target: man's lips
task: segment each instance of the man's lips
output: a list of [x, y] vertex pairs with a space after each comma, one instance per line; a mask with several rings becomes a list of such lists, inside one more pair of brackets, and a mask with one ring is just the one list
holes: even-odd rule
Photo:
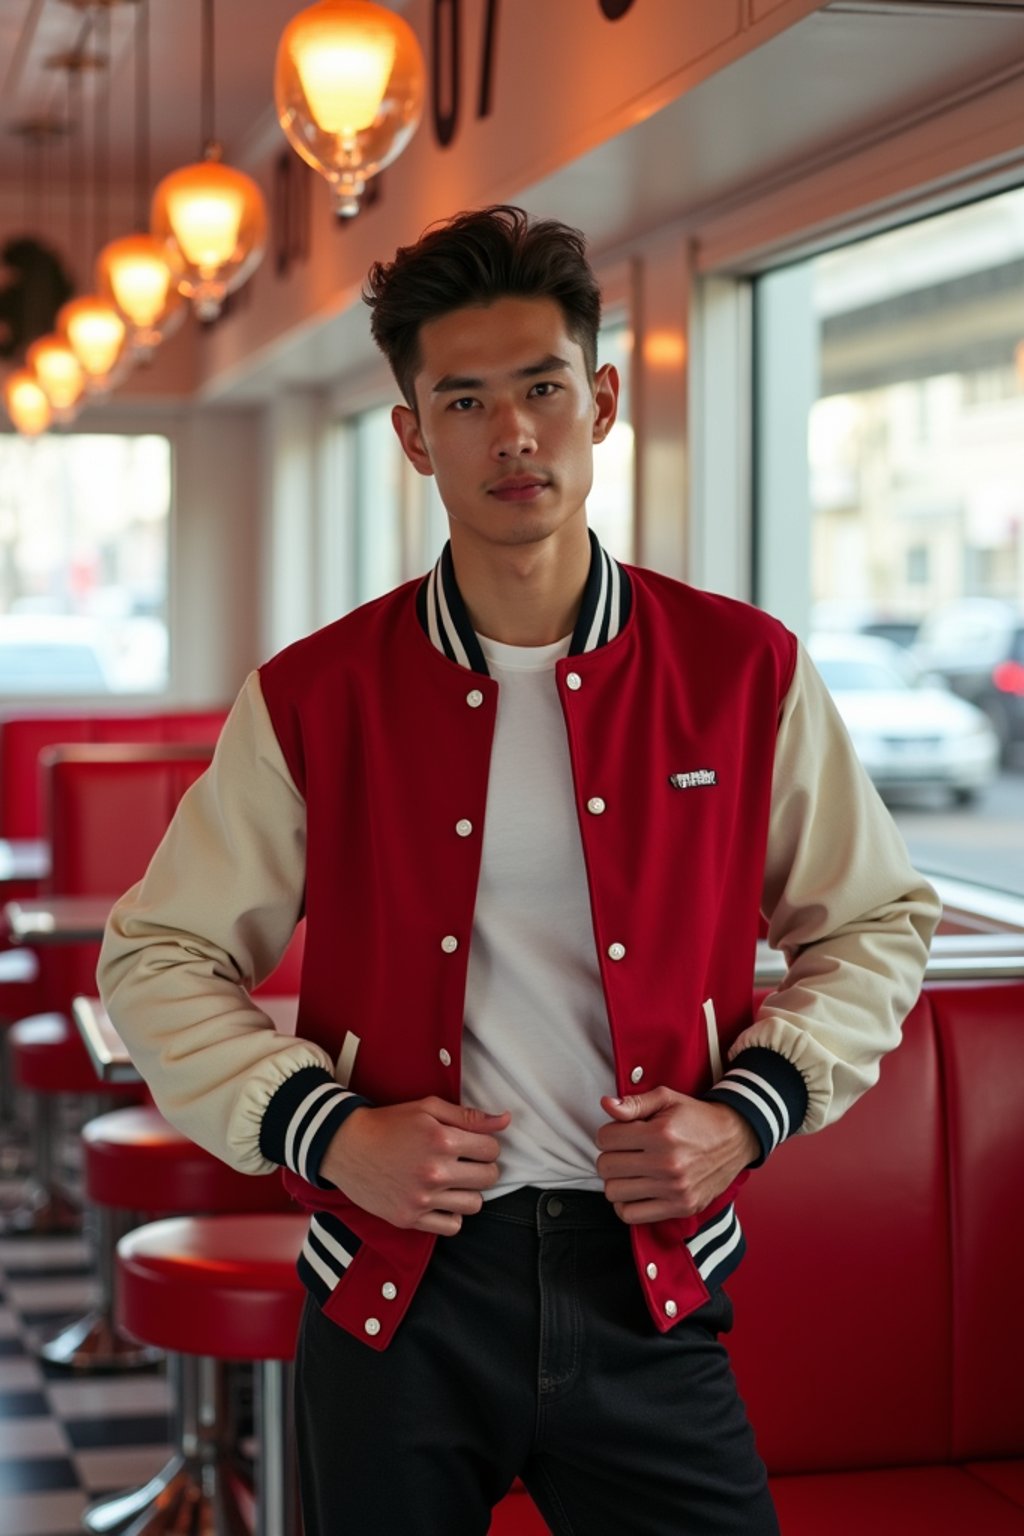
[[502, 501], [529, 501], [537, 498], [548, 486], [549, 482], [541, 477], [533, 476], [509, 476], [490, 487], [489, 494]]

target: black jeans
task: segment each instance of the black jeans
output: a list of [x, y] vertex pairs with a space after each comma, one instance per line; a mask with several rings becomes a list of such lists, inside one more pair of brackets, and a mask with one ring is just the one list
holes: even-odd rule
[[767, 1481], [719, 1334], [731, 1327], [732, 1305], [723, 1291], [664, 1336], [654, 1329], [637, 1282], [628, 1232], [601, 1193], [531, 1189], [493, 1200], [453, 1238], [441, 1238], [417, 1296], [389, 1348], [378, 1353], [346, 1334], [307, 1301], [297, 1360], [297, 1421], [305, 1536], [486, 1536], [492, 1508], [520, 1475], [555, 1536], [778, 1536]]

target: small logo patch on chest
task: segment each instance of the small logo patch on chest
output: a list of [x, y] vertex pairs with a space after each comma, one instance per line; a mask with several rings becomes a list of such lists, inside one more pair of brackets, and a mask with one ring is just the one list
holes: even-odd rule
[[676, 789], [688, 789], [696, 787], [717, 786], [717, 775], [716, 770], [705, 768], [685, 772], [681, 772], [669, 775], [669, 784]]

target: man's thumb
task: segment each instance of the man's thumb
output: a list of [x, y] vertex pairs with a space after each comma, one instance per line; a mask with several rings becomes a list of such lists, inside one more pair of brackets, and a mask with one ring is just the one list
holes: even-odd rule
[[663, 1107], [660, 1089], [643, 1094], [627, 1095], [621, 1098], [605, 1096], [601, 1101], [606, 1110], [618, 1121], [625, 1122], [649, 1118]]

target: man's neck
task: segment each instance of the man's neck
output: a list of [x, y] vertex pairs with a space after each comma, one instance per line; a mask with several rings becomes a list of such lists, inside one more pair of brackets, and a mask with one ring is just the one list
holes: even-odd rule
[[452, 554], [456, 577], [470, 621], [477, 633], [504, 644], [527, 646], [549, 645], [571, 633], [575, 627], [590, 566], [591, 552], [586, 526], [581, 522], [578, 529], [563, 529], [558, 534], [533, 544], [482, 549], [478, 544], [460, 538], [460, 530], [452, 528]]

